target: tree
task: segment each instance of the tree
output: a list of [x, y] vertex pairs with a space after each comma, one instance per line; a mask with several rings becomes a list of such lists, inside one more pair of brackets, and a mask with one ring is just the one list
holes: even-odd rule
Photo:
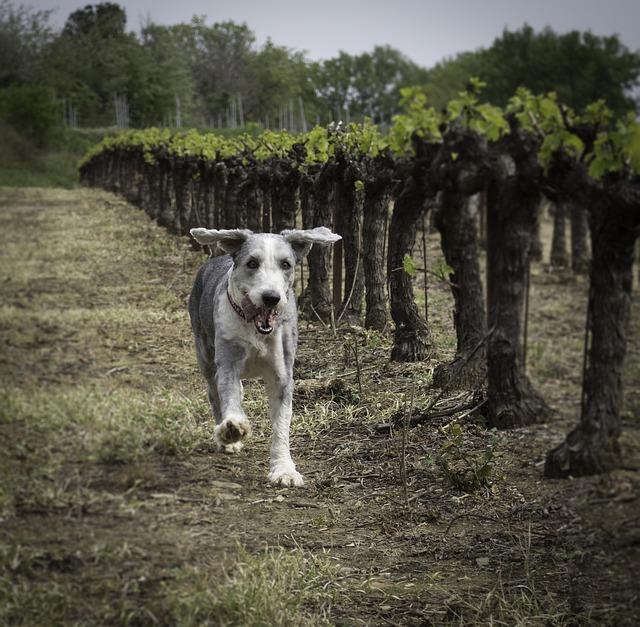
[[0, 0], [0, 88], [15, 84], [22, 84], [36, 81], [39, 60], [43, 49], [51, 39], [53, 34], [49, 22], [51, 11], [31, 10], [21, 6], [16, 7], [8, 0]]
[[355, 97], [355, 90], [353, 86], [354, 64], [354, 58], [344, 51], [340, 51], [337, 57], [329, 59], [323, 63], [312, 66], [313, 74], [313, 81], [318, 97], [324, 100], [329, 111], [329, 121], [348, 121], [345, 114], [353, 104]]
[[626, 349], [631, 297], [632, 273], [635, 243], [640, 235], [640, 193], [637, 186], [615, 176], [598, 188], [588, 184], [589, 194], [590, 225], [593, 247], [593, 256], [590, 275], [590, 294], [589, 299], [591, 343], [588, 354], [588, 367], [583, 385], [585, 396], [579, 424], [567, 435], [566, 440], [547, 454], [545, 474], [552, 477], [576, 476], [603, 472], [618, 467], [621, 456], [619, 438], [621, 432], [622, 376]]
[[19, 132], [35, 141], [40, 146], [44, 146], [54, 135], [61, 125], [60, 108], [51, 89], [40, 85], [14, 85], [0, 91], [0, 117]]
[[237, 24], [231, 21], [216, 23], [209, 27], [204, 23], [204, 18], [194, 17], [192, 23], [195, 37], [192, 64], [192, 71], [195, 78], [197, 91], [205, 106], [207, 117], [226, 116], [233, 101], [248, 90], [249, 86], [252, 49], [256, 37], [246, 24]]
[[40, 80], [52, 86], [58, 94], [70, 100], [79, 111], [80, 120], [85, 124], [110, 125], [115, 121], [113, 100], [115, 95], [124, 95], [130, 99], [132, 95], [144, 81], [139, 78], [141, 70], [138, 43], [134, 34], [125, 32], [126, 14], [120, 6], [112, 3], [104, 3], [95, 5], [89, 5], [72, 13], [67, 20], [61, 34], [45, 49]]
[[145, 92], [140, 95], [134, 92], [132, 108], [145, 125], [157, 124], [172, 125], [176, 124], [176, 106], [180, 107], [183, 125], [195, 125], [202, 122], [202, 112], [195, 89], [195, 78], [191, 68], [191, 64], [194, 39], [192, 26], [182, 24], [168, 27], [150, 23], [141, 30], [141, 63], [145, 67], [140, 77], [145, 77]]
[[537, 142], [527, 133], [512, 125], [511, 132], [496, 145], [495, 168], [488, 187], [487, 230], [487, 293], [489, 337], [487, 351], [488, 387], [487, 393], [488, 421], [491, 427], [506, 428], [543, 422], [551, 413], [545, 401], [533, 387], [523, 368], [522, 315], [530, 258], [529, 254], [537, 212], [540, 206], [540, 182], [541, 170], [537, 157]]
[[640, 72], [640, 54], [631, 52], [620, 42], [617, 35], [600, 37], [588, 32], [571, 31], [565, 34], [558, 34], [548, 27], [537, 33], [526, 23], [520, 30], [511, 32], [505, 29], [501, 37], [495, 39], [491, 47], [480, 53], [481, 62], [480, 77], [487, 82], [487, 88], [484, 95], [489, 101], [504, 106], [517, 88], [523, 86], [535, 93], [556, 92], [560, 101], [573, 108], [579, 110], [600, 99], [604, 99], [609, 107], [618, 114], [634, 109], [635, 104], [628, 94], [639, 84]]
[[444, 108], [460, 92], [465, 89], [471, 76], [483, 76], [483, 55], [478, 52], [463, 52], [452, 58], [444, 60], [428, 70], [421, 86], [430, 104], [439, 110]]
[[309, 67], [302, 53], [293, 51], [285, 47], [278, 46], [269, 39], [262, 48], [257, 51], [250, 57], [249, 70], [249, 87], [246, 93], [245, 114], [253, 120], [265, 123], [269, 120], [269, 126], [274, 127], [279, 123], [281, 112], [292, 108], [295, 122], [293, 130], [305, 130], [302, 118], [304, 114], [305, 121], [314, 120], [321, 112], [309, 73]]
[[375, 123], [389, 123], [392, 117], [398, 110], [398, 103], [400, 99], [400, 89], [423, 82], [425, 71], [407, 58], [399, 51], [389, 46], [376, 46], [371, 53], [364, 53], [354, 58], [352, 84], [354, 91], [354, 107], [358, 115], [370, 117]]
[[521, 29], [513, 31], [505, 29], [500, 37], [496, 38], [490, 47], [472, 52], [465, 52], [439, 63], [428, 71], [423, 86], [430, 101], [435, 107], [442, 107], [462, 89], [470, 76], [477, 76], [488, 84], [482, 96], [488, 101], [499, 106], [505, 106], [518, 87], [525, 87], [536, 93], [557, 92], [559, 100], [575, 109], [581, 109], [602, 97], [617, 114], [636, 109], [637, 104], [630, 95], [638, 85], [640, 77], [640, 53], [629, 51], [620, 41], [617, 35], [600, 37], [588, 32], [573, 31], [563, 34], [555, 33], [550, 27], [537, 32], [526, 23]]
[[471, 212], [469, 201], [471, 196], [484, 190], [490, 174], [487, 164], [487, 143], [484, 138], [454, 124], [443, 136], [442, 146], [431, 170], [433, 179], [441, 191], [439, 206], [434, 217], [434, 223], [441, 235], [441, 246], [447, 263], [453, 271], [449, 278], [455, 305], [454, 318], [457, 341], [456, 354], [452, 363], [439, 365], [434, 372], [434, 384], [440, 387], [476, 388], [483, 385], [486, 377], [486, 337], [487, 330], [483, 289], [480, 270], [478, 236], [475, 216]]

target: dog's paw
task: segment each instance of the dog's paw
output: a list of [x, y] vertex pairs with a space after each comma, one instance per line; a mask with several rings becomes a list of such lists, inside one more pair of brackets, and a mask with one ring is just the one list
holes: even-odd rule
[[218, 451], [222, 452], [226, 454], [237, 454], [242, 450], [243, 446], [243, 441], [238, 441], [233, 443], [229, 444], [218, 445]]
[[268, 476], [268, 479], [272, 484], [287, 487], [293, 486], [300, 487], [304, 485], [304, 481], [303, 477], [294, 467], [286, 466], [271, 470]]
[[214, 428], [214, 440], [218, 449], [227, 452], [238, 452], [241, 446], [233, 450], [227, 450], [228, 447], [237, 444], [241, 445], [241, 441], [251, 435], [251, 424], [244, 418], [227, 418]]

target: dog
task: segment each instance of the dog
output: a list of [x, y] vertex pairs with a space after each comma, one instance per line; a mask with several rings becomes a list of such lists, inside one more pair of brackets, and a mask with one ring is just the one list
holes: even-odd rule
[[302, 261], [313, 245], [327, 246], [342, 238], [324, 226], [306, 230], [284, 230], [279, 234], [257, 233], [243, 229], [227, 230], [191, 229], [191, 234], [198, 243], [213, 247], [218, 246], [227, 254], [209, 259], [198, 271], [189, 300], [189, 310], [199, 368], [208, 384], [208, 396], [215, 421], [214, 440], [218, 450], [233, 453], [240, 451], [244, 441], [251, 434], [251, 425], [242, 407], [243, 391], [241, 378], [263, 378], [267, 390], [272, 428], [269, 480], [273, 484], [285, 486], [302, 486], [304, 481], [290, 455], [289, 434], [292, 415], [293, 367], [298, 338], [297, 307], [293, 288], [296, 264]]

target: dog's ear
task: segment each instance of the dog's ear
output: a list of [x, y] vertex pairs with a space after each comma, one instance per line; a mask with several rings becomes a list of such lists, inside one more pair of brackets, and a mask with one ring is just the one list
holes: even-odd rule
[[313, 244], [323, 246], [327, 246], [341, 239], [341, 236], [334, 233], [326, 227], [317, 227], [312, 229], [302, 230], [295, 229], [291, 230], [283, 230], [280, 234], [292, 247], [296, 255], [297, 261], [301, 261], [309, 252]]
[[252, 235], [252, 231], [245, 229], [217, 230], [202, 228], [194, 228], [189, 231], [196, 241], [203, 245], [215, 246], [216, 244], [226, 253], [232, 254], [238, 251], [241, 245]]

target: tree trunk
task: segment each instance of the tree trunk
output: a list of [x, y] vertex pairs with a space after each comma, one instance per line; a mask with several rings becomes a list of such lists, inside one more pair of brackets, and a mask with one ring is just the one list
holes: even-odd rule
[[364, 293], [364, 261], [362, 257], [362, 206], [355, 187], [356, 180], [360, 180], [360, 175], [356, 167], [351, 163], [339, 165], [336, 182], [335, 193], [336, 212], [340, 217], [342, 228], [341, 232], [344, 255], [344, 288], [343, 299], [340, 314], [348, 321], [355, 324], [359, 323]]
[[552, 242], [551, 246], [550, 261], [551, 266], [558, 268], [564, 268], [568, 266], [568, 259], [566, 242], [565, 215], [565, 206], [564, 202], [556, 202], [554, 206], [554, 220]]
[[385, 245], [385, 224], [391, 196], [391, 188], [393, 176], [392, 164], [385, 161], [373, 163], [374, 175], [365, 183], [365, 193], [363, 213], [363, 261], [366, 297], [365, 327], [383, 332], [387, 326], [387, 309], [385, 260], [382, 255]]
[[292, 167], [291, 163], [281, 160], [274, 162], [272, 172], [271, 193], [272, 207], [271, 205], [272, 221], [272, 230], [277, 233], [285, 229], [295, 228], [298, 188], [300, 180], [300, 171], [296, 168]]
[[591, 344], [588, 354], [588, 366], [583, 386], [585, 401], [579, 425], [567, 437], [563, 443], [548, 454], [545, 466], [545, 474], [550, 477], [578, 476], [604, 472], [620, 465], [621, 455], [618, 439], [621, 433], [622, 379], [630, 311], [632, 275], [635, 242], [639, 234], [640, 208], [635, 206], [635, 217], [632, 211], [627, 213], [610, 198], [601, 197], [598, 204], [591, 207], [590, 228], [593, 246], [593, 257], [590, 275], [590, 316]]
[[[329, 279], [329, 273], [331, 265], [331, 247], [313, 246], [307, 258], [309, 273], [307, 288], [308, 297], [302, 305], [305, 308], [313, 309], [318, 316], [325, 322], [329, 322], [331, 317], [332, 301]], [[308, 197], [309, 205], [309, 210], [307, 218], [303, 212], [303, 228], [322, 226], [332, 227], [333, 170], [325, 164], [312, 182]]]
[[257, 182], [255, 175], [251, 172], [250, 178], [247, 182], [245, 190], [245, 194], [247, 221], [246, 227], [254, 232], [261, 232], [262, 210]]
[[216, 224], [215, 207], [215, 190], [213, 169], [211, 162], [201, 162], [202, 207], [202, 210], [204, 222], [203, 226], [210, 229], [214, 229]]
[[409, 362], [425, 360], [433, 354], [433, 347], [431, 335], [428, 325], [421, 317], [414, 300], [412, 281], [412, 277], [403, 270], [403, 261], [405, 254], [411, 254], [415, 241], [418, 221], [425, 206], [425, 197], [423, 192], [411, 176], [405, 183], [395, 202], [389, 232], [388, 269], [391, 315], [395, 325], [394, 342], [391, 355], [392, 360]]
[[588, 272], [590, 259], [589, 254], [587, 238], [588, 232], [588, 218], [586, 210], [577, 202], [570, 202], [571, 248], [571, 266], [574, 273], [579, 274], [584, 274]]
[[267, 233], [271, 232], [271, 217], [272, 209], [271, 190], [269, 185], [263, 184], [261, 181], [260, 186], [262, 198], [262, 232]]
[[535, 220], [533, 228], [533, 233], [529, 256], [530, 260], [535, 261], [541, 261], [543, 257], [543, 246], [541, 236], [541, 222], [543, 207], [542, 203], [535, 214]]
[[232, 166], [227, 169], [227, 178], [224, 198], [223, 215], [223, 222], [220, 228], [227, 229], [239, 228], [239, 223], [241, 211], [241, 200], [240, 195], [247, 176], [247, 174], [241, 166]]
[[539, 195], [535, 181], [528, 182], [526, 176], [518, 175], [491, 181], [488, 193], [487, 237], [488, 241], [487, 266], [489, 327], [492, 331], [488, 341], [487, 353], [488, 383], [488, 422], [491, 427], [504, 428], [522, 426], [543, 421], [550, 415], [550, 410], [542, 398], [533, 388], [523, 369], [522, 331], [521, 326], [530, 247], [535, 223], [535, 215], [539, 207]]
[[172, 183], [172, 178], [170, 166], [166, 159], [159, 159], [158, 162], [159, 173], [157, 195], [158, 193], [158, 208], [157, 221], [159, 225], [163, 226], [173, 232], [173, 228], [175, 223], [175, 210], [171, 203], [171, 197], [170, 190]]
[[[438, 366], [434, 373], [434, 384], [439, 387], [468, 388], [472, 389], [482, 385], [486, 377], [486, 345], [477, 348], [487, 332], [483, 289], [478, 258], [479, 251], [476, 221], [470, 210], [469, 199], [464, 195], [452, 192], [443, 192], [440, 206], [434, 217], [435, 226], [440, 231], [442, 249], [447, 263], [454, 271], [450, 278], [451, 288], [455, 303], [454, 320], [457, 338], [457, 348], [455, 358], [451, 363]], [[477, 349], [471, 358], [473, 349]]]
[[214, 170], [214, 200], [215, 224], [214, 229], [229, 228], [224, 226], [224, 209], [228, 178], [228, 171], [226, 165], [220, 162], [215, 165]]
[[478, 240], [479, 246], [482, 250], [486, 250], [486, 226], [487, 204], [487, 195], [486, 190], [479, 193], [478, 198]]

